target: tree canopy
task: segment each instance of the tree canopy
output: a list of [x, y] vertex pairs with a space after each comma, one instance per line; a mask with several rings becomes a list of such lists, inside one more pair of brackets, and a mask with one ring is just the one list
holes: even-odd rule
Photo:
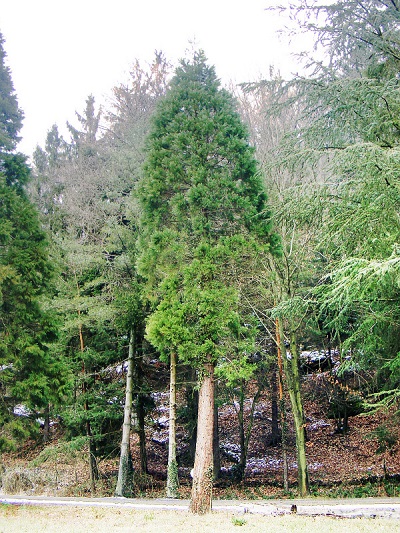
[[10, 68], [6, 65], [6, 53], [4, 49], [4, 38], [0, 32], [0, 150], [8, 152], [13, 150], [19, 140], [18, 134], [22, 126], [23, 113], [19, 107], [12, 80]]

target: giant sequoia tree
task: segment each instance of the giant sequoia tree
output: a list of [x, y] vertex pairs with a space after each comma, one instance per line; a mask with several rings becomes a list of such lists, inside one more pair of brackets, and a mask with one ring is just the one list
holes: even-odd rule
[[200, 386], [197, 442], [191, 504], [191, 512], [202, 513], [211, 510], [213, 464], [214, 370], [220, 359], [232, 359], [240, 351], [241, 321], [239, 306], [238, 269], [242, 272], [245, 259], [256, 253], [258, 246], [268, 247], [271, 242], [271, 228], [265, 193], [262, 187], [252, 149], [248, 143], [247, 132], [238, 115], [231, 95], [221, 88], [213, 67], [208, 66], [203, 52], [197, 52], [191, 61], [182, 61], [172, 81], [170, 90], [158, 106], [148, 144], [147, 157], [139, 193], [142, 211], [142, 254], [139, 262], [140, 270], [147, 279], [150, 295], [157, 305], [148, 325], [148, 336], [152, 343], [167, 355], [177, 353], [178, 359], [196, 367]]

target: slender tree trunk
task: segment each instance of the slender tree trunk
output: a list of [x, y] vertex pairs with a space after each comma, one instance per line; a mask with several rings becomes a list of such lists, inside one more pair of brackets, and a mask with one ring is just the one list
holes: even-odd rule
[[[84, 408], [87, 414], [86, 425], [86, 434], [88, 439], [89, 447], [89, 474], [92, 496], [95, 492], [96, 486], [96, 482], [99, 478], [96, 457], [96, 447], [93, 438], [90, 421], [88, 420], [89, 406], [87, 399], [84, 403]], [[87, 391], [87, 384], [84, 382], [83, 387], [84, 395]]]
[[243, 384], [241, 384], [240, 391], [240, 395], [238, 404], [239, 406], [237, 410], [236, 410], [238, 418], [239, 426], [239, 441], [240, 451], [239, 462], [237, 466], [237, 473], [236, 477], [239, 481], [243, 480], [246, 464], [247, 457], [246, 456], [245, 428], [244, 425], [244, 401]]
[[282, 363], [281, 340], [278, 319], [276, 321], [276, 331], [277, 353], [278, 370], [279, 380], [279, 405], [281, 424], [281, 431], [282, 435], [281, 439], [282, 445], [283, 473], [283, 479], [284, 489], [287, 493], [289, 489], [288, 478], [288, 468], [287, 445], [287, 429], [286, 412], [285, 399], [283, 389], [283, 368]]
[[239, 433], [240, 456], [238, 465], [237, 466], [237, 478], [240, 482], [244, 479], [247, 462], [248, 451], [251, 434], [253, 428], [255, 408], [261, 393], [261, 386], [257, 391], [254, 397], [253, 397], [251, 410], [247, 420], [247, 429], [245, 426], [244, 404], [245, 394], [245, 382], [242, 382], [239, 400], [239, 407], [236, 411], [238, 417]]
[[271, 389], [271, 445], [275, 446], [280, 442], [279, 423], [278, 389], [277, 378], [277, 366], [275, 362], [272, 366], [270, 373]]
[[142, 346], [144, 334], [143, 328], [141, 327], [136, 332], [136, 344], [134, 368], [134, 381], [138, 391], [136, 401], [137, 433], [139, 437], [139, 455], [140, 459], [139, 464], [139, 470], [141, 474], [148, 474], [146, 442], [145, 421], [146, 410], [145, 407], [145, 395], [143, 392], [143, 375], [142, 358], [143, 350]]
[[178, 466], [176, 458], [176, 353], [172, 352], [170, 356], [170, 395], [169, 400], [170, 404], [169, 409], [169, 439], [168, 458], [167, 481], [167, 498], [179, 498], [179, 489]]
[[[148, 472], [147, 454], [146, 443], [145, 420], [146, 411], [145, 410], [144, 397], [144, 393], [139, 393], [137, 399], [136, 407], [137, 421], [137, 431], [139, 438], [139, 456], [140, 460], [139, 462], [140, 474], [147, 474]], [[139, 386], [141, 386], [140, 381], [139, 382]]]
[[[84, 409], [86, 413], [86, 435], [88, 439], [89, 453], [89, 474], [92, 496], [95, 492], [96, 486], [96, 481], [99, 477], [96, 458], [96, 447], [93, 438], [89, 416], [89, 404], [87, 399], [85, 399], [84, 404]], [[87, 384], [85, 376], [86, 371], [85, 367], [85, 363], [82, 358], [82, 371], [83, 377], [82, 392], [85, 396], [87, 393]], [[82, 327], [80, 323], [79, 328], [80, 349], [82, 354], [83, 354], [85, 348]], [[80, 311], [78, 308], [78, 316], [80, 316]]]
[[193, 472], [193, 480], [190, 507], [190, 511], [195, 514], [203, 514], [211, 512], [212, 504], [213, 468], [213, 442], [214, 420], [214, 366], [211, 362], [204, 366], [204, 373], [200, 387], [199, 398], [197, 436], [195, 462]]
[[44, 412], [44, 417], [43, 438], [43, 442], [46, 443], [49, 441], [50, 437], [50, 404], [47, 404], [47, 405]]
[[293, 397], [293, 404], [296, 406], [293, 410], [295, 422], [297, 449], [298, 475], [298, 481], [299, 491], [301, 496], [306, 496], [309, 491], [309, 482], [306, 453], [306, 427], [304, 411], [300, 385], [301, 381], [299, 369], [299, 357], [296, 334], [292, 331], [291, 333], [290, 348], [292, 356], [291, 365], [293, 384], [292, 391]]
[[129, 349], [128, 353], [125, 402], [120, 455], [119, 467], [117, 484], [115, 492], [115, 496], [120, 497], [128, 497], [132, 495], [133, 489], [133, 470], [130, 444], [132, 409], [133, 385], [134, 355], [135, 351], [134, 342], [134, 332], [132, 328], [130, 334]]
[[[304, 497], [308, 494], [309, 486], [306, 453], [306, 448], [305, 419], [302, 399], [300, 387], [299, 358], [296, 335], [293, 328], [290, 328], [290, 348], [291, 358], [283, 357], [283, 361], [293, 413], [296, 437], [296, 443], [298, 470], [298, 487], [300, 495]], [[283, 328], [282, 321], [279, 319], [279, 326], [281, 341], [281, 348], [283, 353], [287, 353], [283, 342]]]

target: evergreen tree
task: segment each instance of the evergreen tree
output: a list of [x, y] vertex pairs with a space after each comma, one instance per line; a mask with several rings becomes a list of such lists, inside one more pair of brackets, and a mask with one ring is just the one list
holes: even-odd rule
[[43, 411], [49, 402], [55, 402], [63, 392], [64, 374], [61, 362], [50, 349], [50, 343], [56, 339], [56, 325], [53, 314], [45, 310], [40, 300], [50, 282], [52, 270], [48, 255], [47, 240], [41, 227], [37, 213], [24, 192], [24, 184], [30, 173], [22, 156], [3, 155], [2, 168], [0, 175], [0, 369], [2, 407], [0, 415], [2, 419], [1, 446], [11, 445], [16, 432], [20, 431], [22, 420], [16, 420], [12, 413], [15, 405], [21, 403], [33, 411]]
[[399, 48], [398, 27], [400, 16], [400, 4], [398, 0], [337, 0], [329, 3], [323, 0], [291, 0], [287, 3], [278, 5], [275, 0], [269, 0], [271, 6], [267, 9], [286, 12], [293, 23], [293, 33], [314, 33], [314, 44], [313, 51], [322, 50], [317, 59], [310, 51], [303, 52], [302, 56], [307, 58], [307, 63], [315, 72], [334, 71], [336, 75], [353, 77], [365, 73], [366, 68], [380, 69], [384, 68], [396, 73], [396, 64], [399, 60], [398, 46]]
[[47, 239], [41, 227], [38, 214], [25, 193], [30, 174], [24, 155], [11, 153], [17, 142], [22, 117], [13, 88], [9, 69], [4, 64], [3, 40], [0, 35], [0, 392], [1, 396], [0, 421], [0, 451], [11, 447], [31, 430], [30, 420], [15, 416], [14, 409], [17, 404], [22, 404], [27, 412], [43, 412], [50, 402], [57, 402], [64, 391], [65, 373], [62, 363], [50, 346], [56, 335], [56, 325], [53, 313], [46, 311], [41, 300], [49, 286], [52, 274], [52, 267], [48, 256]]
[[[91, 487], [95, 489], [96, 458], [117, 448], [118, 431], [121, 426], [122, 375], [109, 379], [110, 369], [119, 365], [129, 355], [127, 338], [134, 340], [134, 391], [132, 407], [136, 412], [138, 420], [142, 470], [146, 470], [144, 419], [145, 406], [141, 365], [144, 313], [130, 312], [130, 306], [121, 303], [123, 294], [127, 302], [136, 299], [130, 296], [137, 291], [133, 286], [136, 274], [132, 258], [135, 252], [137, 213], [130, 194], [138, 179], [143, 157], [143, 143], [151, 111], [164, 85], [165, 70], [159, 60], [148, 73], [136, 63], [130, 85], [115, 89], [114, 112], [106, 115], [108, 128], [103, 136], [99, 135], [100, 111], [96, 111], [93, 97], [89, 95], [83, 112], [77, 115], [77, 125], [68, 124], [71, 140], [63, 140], [55, 125], [48, 133], [44, 149], [38, 147], [34, 155], [36, 178], [30, 189], [52, 237], [52, 244], [58, 252], [59, 274], [57, 281], [57, 295], [52, 303], [61, 318], [60, 350], [65, 354], [75, 379], [75, 386], [62, 414], [68, 437], [89, 445], [90, 451]], [[132, 493], [132, 477], [123, 480], [122, 493]], [[124, 431], [124, 454], [128, 453], [129, 435]]]
[[6, 53], [4, 49], [4, 38], [0, 32], [0, 150], [8, 152], [14, 150], [19, 140], [18, 134], [22, 126], [23, 113], [19, 108], [17, 98], [15, 94], [10, 69], [5, 63]]
[[280, 111], [288, 106], [300, 108], [301, 114], [293, 131], [286, 136], [278, 152], [280, 166], [295, 174], [304, 173], [304, 169], [316, 177], [314, 190], [308, 193], [307, 208], [302, 213], [307, 225], [313, 210], [319, 220], [320, 231], [314, 234], [315, 264], [323, 265], [326, 274], [318, 288], [320, 321], [325, 331], [333, 332], [345, 351], [349, 350], [365, 366], [371, 366], [384, 375], [383, 386], [388, 386], [388, 373], [392, 371], [393, 387], [398, 387], [399, 350], [397, 265], [399, 228], [398, 216], [400, 199], [398, 183], [399, 155], [399, 121], [400, 97], [398, 73], [400, 69], [400, 3], [396, 0], [339, 0], [332, 2], [298, 0], [274, 9], [289, 10], [299, 30], [315, 32], [315, 48], [322, 52], [317, 60], [308, 54], [310, 76], [289, 81], [278, 94]]
[[150, 297], [158, 304], [148, 323], [148, 337], [155, 346], [168, 356], [176, 352], [180, 361], [187, 363], [197, 369], [200, 384], [197, 441], [191, 504], [191, 512], [204, 513], [211, 509], [213, 471], [214, 373], [216, 365], [224, 358], [237, 353], [241, 327], [241, 318], [239, 313], [238, 270], [242, 271], [247, 258], [257, 253], [258, 246], [267, 247], [272, 242], [270, 216], [252, 148], [248, 144], [247, 132], [236, 110], [235, 102], [229, 93], [221, 88], [213, 67], [208, 66], [203, 52], [196, 52], [192, 61], [182, 60], [172, 81], [170, 90], [157, 107], [149, 140], [144, 173], [138, 192], [142, 210], [141, 225], [141, 240], [142, 254], [139, 260], [139, 269], [146, 278]]

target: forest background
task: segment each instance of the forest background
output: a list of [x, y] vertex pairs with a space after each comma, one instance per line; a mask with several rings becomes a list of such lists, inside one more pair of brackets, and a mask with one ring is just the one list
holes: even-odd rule
[[[206, 343], [197, 345], [192, 334], [206, 331], [217, 386], [215, 410], [232, 400], [238, 417], [239, 455], [229, 475], [236, 480], [243, 480], [257, 401], [267, 391], [275, 408], [271, 424], [272, 441], [280, 446], [284, 459], [293, 433], [297, 451], [298, 491], [309, 492], [306, 423], [302, 390], [306, 365], [319, 367], [320, 402], [337, 422], [337, 432], [347, 433], [349, 416], [389, 408], [390, 417], [372, 431], [381, 454], [396, 450], [399, 373], [399, 219], [400, 3], [396, 0], [339, 1], [328, 3], [298, 1], [270, 8], [289, 12], [298, 31], [315, 35], [315, 50], [302, 55], [308, 74], [285, 81], [273, 70], [268, 78], [231, 87], [236, 105], [221, 87], [202, 53], [196, 50], [175, 70], [160, 51], [149, 66], [136, 61], [132, 66], [129, 83], [115, 86], [109, 109], [98, 109], [93, 96], [88, 96], [83, 112], [68, 124], [69, 140], [53, 124], [43, 146], [35, 150], [31, 172], [16, 146], [23, 115], [14, 92], [2, 41], [1, 60], [0, 306], [0, 418], [0, 445], [3, 455], [21, 447], [24, 442], [44, 440], [46, 454], [68, 449], [88, 457], [92, 494], [100, 475], [98, 461], [119, 451], [125, 406], [125, 427], [137, 430], [141, 474], [147, 477], [146, 430], [159, 386], [153, 369], [164, 368], [162, 382], [169, 380], [167, 365], [177, 354], [178, 392], [184, 399], [178, 414], [189, 446], [188, 464], [194, 464], [196, 431], [205, 415], [197, 416], [199, 391], [211, 371], [200, 354]], [[206, 154], [204, 168], [213, 157], [224, 178], [250, 184], [232, 204], [239, 214], [230, 220], [223, 204], [212, 231], [199, 215], [212, 207], [204, 205], [193, 215], [200, 198], [211, 200], [217, 186], [200, 177], [187, 161], [159, 162], [166, 145], [155, 143], [155, 131], [165, 123], [160, 110], [171, 100], [177, 115], [186, 111], [173, 87], [193, 75], [209, 106], [217, 94], [224, 113], [220, 131], [230, 123], [232, 129], [213, 144], [207, 136], [211, 127], [202, 122], [204, 143], [194, 149]], [[225, 237], [236, 236], [235, 245], [213, 239], [211, 249], [197, 243], [197, 233], [182, 226], [189, 237], [186, 243], [172, 234], [179, 226], [169, 225], [170, 234], [161, 232], [165, 204], [179, 220], [183, 212], [179, 169], [184, 167], [191, 177], [191, 224], [209, 237], [222, 229]], [[237, 164], [240, 142], [247, 138], [241, 127], [232, 128], [239, 116], [248, 129], [248, 140], [258, 162], [257, 172], [242, 158]], [[130, 447], [125, 443], [128, 486], [120, 465], [120, 489], [124, 495], [135, 492], [130, 460]], [[245, 219], [252, 213], [268, 219], [268, 246], [261, 246], [260, 230]], [[168, 164], [170, 175], [178, 180], [168, 191], [155, 185]], [[192, 304], [205, 320], [183, 330]], [[218, 477], [218, 426], [213, 421], [214, 477]], [[189, 141], [168, 138], [168, 154], [180, 153]], [[239, 143], [230, 153], [225, 140], [230, 136]], [[304, 352], [318, 352], [317, 362], [304, 358]], [[170, 449], [169, 476], [174, 475], [174, 455]], [[192, 184], [199, 179], [204, 187], [201, 196]], [[52, 444], [55, 425], [63, 438]], [[157, 194], [166, 199], [156, 214]], [[245, 400], [251, 398], [252, 407], [245, 418]], [[268, 205], [258, 188], [260, 181], [268, 197]], [[263, 201], [256, 208], [251, 195]]]

